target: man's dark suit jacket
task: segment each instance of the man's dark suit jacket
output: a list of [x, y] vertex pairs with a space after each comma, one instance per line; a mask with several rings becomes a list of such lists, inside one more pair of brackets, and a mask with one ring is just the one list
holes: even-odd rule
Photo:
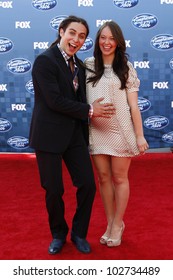
[[30, 147], [43, 151], [57, 153], [62, 153], [67, 148], [74, 130], [76, 119], [81, 121], [85, 138], [88, 144], [88, 116], [89, 106], [86, 102], [85, 75], [85, 71], [76, 55], [75, 57], [76, 63], [79, 69], [78, 75], [79, 87], [76, 93], [75, 93], [72, 80], [72, 76], [63, 57], [56, 44], [37, 57], [34, 63], [32, 71], [32, 75], [35, 94], [35, 101], [31, 123], [30, 132]]

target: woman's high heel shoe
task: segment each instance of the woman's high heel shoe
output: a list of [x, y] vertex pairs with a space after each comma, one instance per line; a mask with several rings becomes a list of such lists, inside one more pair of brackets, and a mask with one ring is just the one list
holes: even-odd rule
[[104, 245], [108, 243], [107, 242], [109, 238], [109, 235], [108, 237], [105, 233], [104, 235], [102, 235], [100, 239], [100, 243]]
[[119, 246], [121, 243], [122, 235], [125, 228], [125, 225], [123, 221], [122, 224], [122, 225], [119, 231], [119, 233], [118, 233], [116, 238], [115, 239], [113, 238], [108, 238], [107, 242], [107, 246], [110, 247]]

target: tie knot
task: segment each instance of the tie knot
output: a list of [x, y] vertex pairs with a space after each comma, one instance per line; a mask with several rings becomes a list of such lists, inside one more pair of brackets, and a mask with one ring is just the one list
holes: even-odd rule
[[69, 63], [71, 60], [73, 63], [73, 56], [72, 56], [69, 58], [68, 59]]

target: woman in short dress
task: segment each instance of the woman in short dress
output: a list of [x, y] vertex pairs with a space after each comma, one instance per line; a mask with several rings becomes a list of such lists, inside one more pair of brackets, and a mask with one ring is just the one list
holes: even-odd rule
[[113, 21], [106, 21], [98, 31], [96, 36], [94, 52], [94, 56], [86, 59], [85, 62], [87, 68], [86, 72], [87, 80], [87, 99], [89, 104], [98, 98], [104, 97], [103, 102], [112, 102], [115, 106], [115, 114], [108, 118], [99, 117], [90, 119], [90, 139], [89, 146], [91, 155], [98, 174], [100, 192], [104, 207], [107, 220], [107, 225], [105, 233], [101, 236], [100, 243], [112, 247], [120, 245], [125, 226], [123, 219], [129, 198], [129, 187], [128, 172], [132, 157], [142, 154], [148, 149], [148, 143], [144, 137], [141, 114], [138, 105], [138, 93], [140, 82], [133, 66], [128, 60], [128, 56], [126, 53], [126, 47], [124, 37], [121, 29], [117, 23]]

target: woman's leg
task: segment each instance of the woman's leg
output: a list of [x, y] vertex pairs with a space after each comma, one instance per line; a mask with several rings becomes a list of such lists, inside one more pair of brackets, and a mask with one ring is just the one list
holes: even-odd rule
[[128, 202], [129, 198], [129, 188], [128, 171], [130, 166], [131, 160], [131, 158], [124, 158], [112, 157], [111, 160], [112, 176], [115, 188], [115, 205], [116, 205], [115, 209], [115, 213], [110, 236], [110, 239], [114, 240], [114, 242], [108, 241], [108, 246], [114, 246], [121, 245], [118, 243], [121, 243], [121, 238], [124, 227], [123, 219]]
[[106, 244], [106, 242], [110, 235], [112, 224], [115, 214], [115, 202], [114, 189], [112, 180], [111, 165], [111, 157], [107, 155], [93, 155], [92, 158], [97, 171], [99, 184], [100, 192], [104, 207], [107, 220], [107, 227], [106, 231], [102, 237], [101, 237], [100, 241], [102, 244]]

